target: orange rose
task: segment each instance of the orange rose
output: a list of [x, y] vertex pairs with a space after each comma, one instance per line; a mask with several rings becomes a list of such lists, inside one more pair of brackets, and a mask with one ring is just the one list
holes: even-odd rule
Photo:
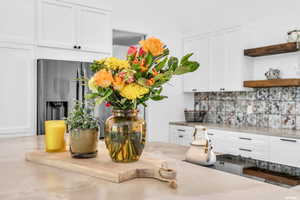
[[142, 47], [142, 49], [146, 52], [150, 52], [153, 56], [157, 56], [163, 54], [164, 49], [164, 45], [159, 39], [152, 37], [149, 38], [145, 40], [140, 41], [139, 43]]
[[149, 78], [151, 79], [147, 80], [147, 84], [148, 86], [152, 86], [155, 82], [154, 78]]
[[122, 80], [124, 79], [119, 76], [115, 76], [114, 78], [113, 85], [114, 89], [119, 90], [123, 89], [123, 88], [125, 85], [124, 81]]
[[153, 75], [156, 76], [159, 74], [155, 68], [153, 68], [152, 71]]
[[93, 76], [95, 85], [105, 88], [108, 87], [112, 84], [113, 80], [113, 78], [111, 72], [105, 69], [103, 69], [99, 71]]

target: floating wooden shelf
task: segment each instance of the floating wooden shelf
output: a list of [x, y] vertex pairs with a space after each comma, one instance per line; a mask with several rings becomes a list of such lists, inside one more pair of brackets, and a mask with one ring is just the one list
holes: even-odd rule
[[262, 80], [248, 81], [244, 81], [244, 87], [253, 88], [257, 88], [274, 87], [281, 87], [296, 86], [300, 86], [300, 79], [276, 79], [272, 80]]
[[299, 48], [296, 42], [292, 42], [290, 43], [286, 43], [274, 45], [262, 47], [257, 48], [249, 49], [244, 50], [244, 55], [246, 56], [255, 57], [271, 55], [286, 53], [295, 52], [299, 50]]

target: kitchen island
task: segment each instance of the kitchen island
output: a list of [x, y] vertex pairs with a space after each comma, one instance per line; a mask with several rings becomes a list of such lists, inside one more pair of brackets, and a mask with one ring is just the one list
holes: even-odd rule
[[0, 200], [13, 200], [17, 199], [28, 200], [83, 200], [106, 199], [111, 200], [120, 199], [124, 200], [128, 199], [132, 200], [155, 199], [170, 199], [174, 200], [181, 199], [214, 200], [233, 200], [237, 199], [250, 200], [256, 200], [260, 199], [265, 200], [300, 200], [300, 191], [295, 188], [289, 189], [284, 188], [215, 170], [183, 162], [184, 157], [187, 147], [172, 144], [162, 143], [148, 143], [145, 151], [151, 153], [153, 156], [167, 160], [170, 168], [176, 169], [178, 173], [178, 187], [176, 190], [172, 189], [165, 183], [152, 179], [136, 179], [119, 184], [108, 182], [95, 178], [71, 172], [32, 163], [25, 161], [25, 152], [32, 151], [38, 149], [43, 149], [43, 136], [32, 136], [26, 137], [0, 139]]

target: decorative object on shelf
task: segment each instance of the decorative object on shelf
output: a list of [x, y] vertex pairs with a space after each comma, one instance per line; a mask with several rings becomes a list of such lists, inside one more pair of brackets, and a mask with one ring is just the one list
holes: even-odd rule
[[[122, 60], [114, 57], [107, 58], [95, 61], [91, 66], [91, 69], [95, 74], [88, 82], [89, 87], [92, 92], [86, 96], [90, 99], [95, 99], [95, 103], [99, 104], [105, 101], [107, 106], [112, 106], [115, 114], [112, 118], [109, 118], [105, 128], [105, 138], [106, 144], [114, 161], [123, 162], [135, 161], [139, 159], [144, 144], [145, 122], [137, 123], [140, 120], [135, 117], [137, 106], [141, 104], [145, 106], [147, 101], [151, 99], [157, 101], [167, 98], [166, 96], [160, 95], [163, 89], [162, 85], [169, 81], [173, 75], [180, 75], [197, 70], [199, 66], [198, 62], [188, 60], [193, 54], [187, 54], [180, 60], [175, 57], [169, 57], [169, 49], [157, 38], [151, 37], [139, 42], [140, 47], [131, 46], [128, 50], [126, 60]], [[121, 153], [131, 152], [130, 155]], [[126, 123], [120, 123], [124, 119]], [[138, 125], [134, 128], [132, 125]], [[132, 120], [132, 124], [128, 122]], [[137, 146], [133, 145], [140, 144]]]
[[97, 149], [99, 137], [98, 121], [93, 116], [91, 107], [88, 103], [84, 104], [79, 101], [76, 101], [73, 110], [70, 114], [66, 121], [68, 126], [69, 132], [70, 152], [73, 158], [92, 158], [97, 156]]
[[270, 68], [265, 74], [265, 75], [268, 80], [279, 79], [280, 79], [280, 71], [281, 70], [277, 69]]
[[66, 125], [64, 120], [48, 120], [50, 121], [45, 121], [45, 151], [48, 152], [61, 152], [66, 150], [65, 141], [65, 139]]
[[295, 29], [295, 30], [290, 31], [287, 33], [288, 37], [287, 38], [287, 42], [300, 42], [300, 30]]
[[207, 111], [201, 110], [184, 110], [185, 117], [185, 121], [188, 122], [203, 122], [205, 117], [207, 113]]
[[189, 162], [195, 163], [207, 166], [208, 165], [213, 165], [216, 161], [216, 156], [212, 150], [213, 146], [212, 148], [211, 142], [208, 136], [206, 127], [201, 126], [195, 126], [195, 131], [193, 136], [194, 138], [188, 151], [187, 151], [185, 160]]

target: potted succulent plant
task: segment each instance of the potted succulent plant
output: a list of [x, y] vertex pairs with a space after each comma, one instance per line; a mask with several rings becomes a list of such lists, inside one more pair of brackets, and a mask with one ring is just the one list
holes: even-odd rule
[[90, 104], [84, 104], [80, 101], [76, 101], [73, 109], [66, 121], [68, 128], [70, 140], [70, 151], [73, 158], [92, 158], [97, 156], [97, 149], [99, 137], [98, 121], [94, 118], [92, 110]]

